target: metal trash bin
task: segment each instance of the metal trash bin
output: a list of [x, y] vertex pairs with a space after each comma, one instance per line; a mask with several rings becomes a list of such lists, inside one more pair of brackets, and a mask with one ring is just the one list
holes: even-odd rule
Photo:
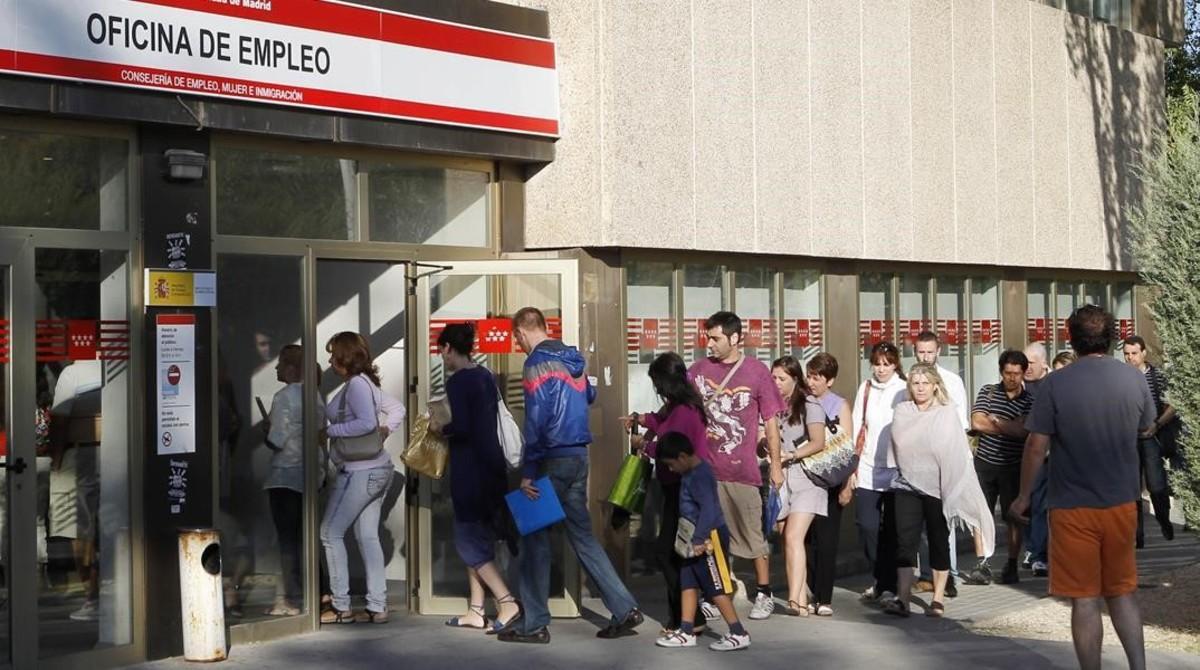
[[226, 660], [226, 644], [219, 530], [206, 528], [186, 528], [179, 531], [179, 562], [184, 655], [185, 660], [208, 662]]

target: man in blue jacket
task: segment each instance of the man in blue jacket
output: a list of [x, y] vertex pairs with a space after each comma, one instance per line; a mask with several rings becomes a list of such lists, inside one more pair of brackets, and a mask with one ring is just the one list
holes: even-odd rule
[[[613, 619], [596, 636], [609, 639], [632, 634], [644, 617], [592, 532], [587, 503], [588, 449], [591, 438], [588, 422], [588, 407], [597, 394], [585, 374], [585, 361], [577, 349], [549, 337], [544, 314], [536, 308], [524, 307], [513, 318], [514, 337], [527, 356], [524, 366], [525, 418], [521, 490], [533, 500], [540, 494], [533, 481], [543, 475], [549, 478], [565, 513], [567, 537], [580, 563], [595, 585]], [[548, 603], [552, 560], [549, 528], [523, 536], [520, 549], [520, 587], [525, 617], [498, 637], [504, 642], [550, 643]]]

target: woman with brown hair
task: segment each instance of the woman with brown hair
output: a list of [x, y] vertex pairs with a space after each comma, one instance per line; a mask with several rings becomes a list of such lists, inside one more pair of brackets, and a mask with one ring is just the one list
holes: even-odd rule
[[[378, 534], [383, 499], [394, 473], [390, 455], [383, 447], [379, 417], [380, 408], [403, 406], [387, 402], [381, 389], [378, 368], [374, 365], [367, 341], [359, 334], [347, 331], [335, 334], [326, 345], [331, 369], [345, 380], [345, 384], [326, 406], [327, 427], [320, 433], [331, 440], [330, 453], [338, 472], [330, 490], [320, 533], [326, 556], [332, 594], [332, 607], [321, 614], [321, 623], [387, 622], [388, 616], [384, 557]], [[366, 572], [367, 603], [365, 611], [355, 617], [350, 614], [348, 559], [344, 539], [345, 532], [353, 524]]]
[[799, 360], [789, 354], [773, 362], [771, 374], [787, 408], [780, 414], [781, 440], [781, 460], [785, 468], [784, 486], [780, 492], [783, 504], [781, 511], [788, 583], [787, 614], [805, 617], [812, 613], [807, 597], [807, 559], [805, 541], [809, 528], [815, 517], [827, 515], [827, 491], [815, 485], [806, 474], [800, 464], [800, 459], [822, 451], [825, 445], [825, 412], [818, 400], [812, 396], [807, 384], [805, 371]]
[[890, 544], [892, 538], [881, 532], [884, 517], [892, 502], [891, 485], [896, 473], [896, 464], [890, 448], [891, 423], [895, 406], [906, 400], [905, 381], [900, 362], [899, 351], [895, 344], [885, 341], [874, 345], [869, 353], [872, 375], [862, 382], [855, 395], [852, 414], [853, 428], [859, 460], [858, 470], [849, 481], [857, 499], [855, 505], [856, 520], [863, 548], [875, 577], [875, 584], [863, 593], [863, 600], [870, 602], [889, 599], [894, 596], [896, 575], [892, 561], [894, 551]]

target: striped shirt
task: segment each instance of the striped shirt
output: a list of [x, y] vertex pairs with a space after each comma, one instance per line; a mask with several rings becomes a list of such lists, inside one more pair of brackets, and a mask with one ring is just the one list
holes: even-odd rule
[[1146, 365], [1145, 376], [1154, 402], [1157, 416], [1161, 417], [1167, 404], [1165, 399], [1165, 395], [1167, 388], [1167, 381], [1165, 373], [1159, 368], [1149, 364]]
[[[1035, 397], [1023, 388], [1017, 398], [1011, 398], [1000, 383], [983, 386], [972, 409], [972, 413], [984, 413], [1011, 420], [1016, 419], [1024, 424], [1024, 417], [1030, 413]], [[1024, 447], [1024, 440], [1002, 435], [980, 434], [976, 455], [977, 459], [988, 464], [1006, 466], [1021, 464]]]

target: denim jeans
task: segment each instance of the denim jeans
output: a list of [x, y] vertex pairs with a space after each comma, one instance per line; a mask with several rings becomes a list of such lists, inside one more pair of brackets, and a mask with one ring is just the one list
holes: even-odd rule
[[[539, 476], [549, 477], [565, 514], [565, 530], [572, 549], [584, 570], [594, 583], [605, 606], [612, 615], [613, 623], [619, 622], [638, 605], [617, 574], [605, 552], [593, 535], [590, 516], [587, 507], [588, 460], [580, 457], [546, 458], [539, 467]], [[525, 612], [522, 627], [523, 633], [531, 633], [550, 624], [549, 600], [551, 559], [550, 529], [546, 528], [522, 537], [520, 545], [520, 591]]]
[[345, 545], [345, 532], [353, 524], [366, 574], [367, 596], [367, 609], [378, 613], [387, 612], [385, 562], [379, 536], [379, 526], [383, 500], [393, 475], [393, 467], [389, 464], [381, 467], [349, 472], [341, 470], [332, 485], [320, 530], [320, 537], [325, 550], [333, 607], [342, 611], [350, 610], [348, 557]]
[[875, 592], [896, 591], [897, 579], [895, 564], [896, 537], [893, 496], [892, 492], [879, 492], [861, 488], [855, 490], [855, 511], [860, 540], [875, 579]]
[[1047, 461], [1040, 470], [1031, 493], [1030, 526], [1028, 536], [1028, 549], [1033, 561], [1048, 562], [1048, 514], [1047, 503], [1049, 464]]
[[[1138, 445], [1141, 469], [1141, 473], [1145, 480], [1145, 486], [1150, 495], [1154, 513], [1160, 524], [1168, 524], [1170, 505], [1168, 480], [1160, 442], [1155, 438], [1139, 440]], [[1137, 505], [1138, 514], [1137, 537], [1140, 544], [1144, 539], [1143, 502], [1139, 494]]]

